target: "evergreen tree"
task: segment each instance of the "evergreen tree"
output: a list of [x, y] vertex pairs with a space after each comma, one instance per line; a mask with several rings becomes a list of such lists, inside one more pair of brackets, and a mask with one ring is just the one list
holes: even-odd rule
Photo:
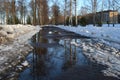
[[87, 25], [87, 21], [85, 17], [82, 17], [80, 20], [80, 25], [82, 26], [86, 26]]
[[27, 19], [27, 24], [33, 24], [31, 22], [31, 18], [28, 14]]

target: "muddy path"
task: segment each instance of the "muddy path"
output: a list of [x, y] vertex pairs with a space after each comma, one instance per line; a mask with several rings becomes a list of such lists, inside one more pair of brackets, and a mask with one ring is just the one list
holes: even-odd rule
[[[79, 35], [72, 32], [66, 31], [62, 29], [54, 27], [47, 26], [42, 28], [39, 33], [33, 36], [30, 43], [34, 48], [29, 54], [26, 58], [30, 65], [30, 67], [26, 68], [19, 76], [19, 80], [74, 80], [72, 79], [79, 80], [119, 80], [118, 78], [105, 76], [105, 75], [102, 71], [107, 69], [107, 66], [104, 66], [100, 64], [95, 61], [91, 61], [90, 57], [88, 57], [85, 53], [87, 52], [83, 49], [87, 49], [79, 46], [76, 43], [82, 44], [83, 42], [87, 44], [87, 43], [91, 43], [91, 41], [92, 39], [88, 37]], [[88, 51], [89, 53], [89, 50]]]

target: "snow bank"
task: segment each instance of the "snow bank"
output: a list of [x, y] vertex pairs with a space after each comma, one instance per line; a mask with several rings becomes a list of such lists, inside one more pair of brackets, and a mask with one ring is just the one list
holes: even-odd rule
[[[119, 74], [120, 76], [120, 52], [119, 50], [112, 47], [108, 46], [104, 44], [91, 39], [76, 39], [76, 41], [74, 40], [69, 40], [66, 42], [67, 44], [71, 43], [69, 44], [79, 47], [76, 49], [80, 50], [78, 49], [82, 50], [82, 53], [93, 62], [100, 64], [105, 65], [108, 67], [107, 69], [102, 71], [104, 74], [104, 75], [108, 76], [112, 76], [116, 77], [120, 79]], [[71, 47], [67, 46], [66, 45], [67, 49], [71, 49], [69, 48]], [[59, 42], [63, 45], [64, 45], [64, 42]]]
[[34, 27], [30, 25], [23, 25], [17, 24], [19, 25], [0, 25], [2, 26], [2, 30], [0, 31], [4, 31], [8, 34], [14, 34], [14, 37], [18, 36], [31, 30], [35, 28]]
[[75, 33], [87, 36], [96, 38], [103, 39], [108, 41], [115, 42], [119, 44], [120, 44], [120, 34], [119, 36], [120, 32], [120, 24], [118, 24], [114, 27], [113, 28], [111, 24], [109, 28], [108, 25], [104, 24], [106, 25], [104, 25], [101, 27], [95, 27], [91, 25], [87, 25], [86, 27], [78, 26], [78, 27], [64, 26], [59, 25], [61, 26], [57, 26], [57, 27], [70, 31], [75, 32]]
[[[20, 63], [20, 59], [24, 59], [25, 58], [25, 54], [26, 56], [30, 50], [31, 51], [32, 48], [28, 41], [30, 38], [40, 30], [40, 26], [23, 25], [0, 25], [2, 27], [0, 31], [0, 33], [3, 35], [0, 35], [2, 37], [12, 38], [12, 41], [8, 42], [8, 44], [1, 44], [0, 47], [0, 76], [1, 78], [1, 74], [6, 72], [3, 72], [7, 70], [5, 69], [9, 69], [11, 65], [13, 68], [16, 64]], [[27, 62], [26, 62], [22, 64], [25, 66], [27, 66]]]
[[92, 42], [87, 43], [85, 42], [87, 41], [83, 40], [80, 47], [81, 47], [85, 55], [89, 57], [92, 61], [98, 61], [96, 62], [104, 65], [107, 65], [108, 66], [107, 70], [102, 71], [107, 75], [110, 76], [114, 76], [120, 78], [119, 76], [120, 74], [120, 51], [114, 48], [107, 46], [102, 43], [92, 41], [94, 42], [90, 43]]

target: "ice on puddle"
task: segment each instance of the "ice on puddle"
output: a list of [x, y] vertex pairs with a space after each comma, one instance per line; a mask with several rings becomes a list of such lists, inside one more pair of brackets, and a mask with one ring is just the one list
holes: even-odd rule
[[21, 64], [26, 67], [27, 66], [29, 65], [28, 61], [25, 61]]

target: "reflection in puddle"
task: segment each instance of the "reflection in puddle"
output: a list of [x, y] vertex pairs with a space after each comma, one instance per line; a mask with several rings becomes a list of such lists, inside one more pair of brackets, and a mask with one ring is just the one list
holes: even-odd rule
[[[98, 65], [98, 66], [93, 64], [92, 62], [88, 61], [86, 57], [82, 54], [82, 51], [80, 47], [79, 48], [72, 44], [71, 45], [71, 41], [73, 41], [77, 43], [80, 43], [80, 39], [79, 36], [71, 32], [67, 32], [63, 30], [52, 28], [47, 28], [45, 27], [37, 34], [33, 36], [31, 40], [31, 44], [34, 48], [26, 58], [30, 65], [30, 67], [24, 70], [20, 75], [19, 80], [54, 80], [58, 79], [55, 77], [61, 77], [59, 76], [64, 75], [63, 73], [64, 73], [70, 70], [70, 69], [74, 69], [69, 73], [76, 72], [71, 75], [72, 74], [65, 74], [68, 77], [69, 78], [63, 80], [67, 80], [73, 80], [74, 76], [77, 76], [78, 74], [78, 78], [86, 78], [88, 78], [83, 80], [88, 80], [90, 77], [90, 80], [95, 80], [99, 79], [96, 77], [103, 77], [99, 80], [106, 80], [107, 77], [104, 78], [104, 77], [101, 72], [101, 70], [105, 67]], [[82, 79], [74, 79], [76, 80], [80, 80]], [[87, 37], [83, 37], [81, 38], [85, 38]], [[80, 74], [82, 75], [84, 76], [80, 76]], [[76, 67], [78, 68], [74, 70], [76, 68]], [[62, 78], [61, 80], [62, 80], [64, 79]], [[92, 67], [90, 66], [93, 65]], [[109, 78], [108, 80], [110, 80]], [[87, 74], [87, 77], [86, 76]]]
[[[40, 31], [38, 34], [34, 35], [31, 41], [32, 41], [32, 44], [34, 47], [33, 51], [28, 55], [27, 59], [31, 66], [25, 70], [25, 71], [21, 73], [19, 80], [50, 80], [54, 78], [54, 77], [59, 75], [63, 72], [70, 68], [75, 67], [73, 66], [83, 65], [87, 65], [87, 61], [83, 55], [81, 53], [80, 49], [75, 46], [70, 44], [71, 40], [75, 40], [75, 41], [78, 39], [64, 39], [66, 38], [62, 39], [63, 38], [59, 39], [62, 36], [59, 36], [59, 32], [53, 31], [55, 32], [53, 32], [46, 33], [45, 31]], [[55, 34], [60, 37], [56, 37], [52, 36], [55, 33]], [[44, 36], [51, 36], [47, 38]], [[53, 33], [50, 35], [49, 33]], [[62, 37], [64, 37], [63, 35]]]

